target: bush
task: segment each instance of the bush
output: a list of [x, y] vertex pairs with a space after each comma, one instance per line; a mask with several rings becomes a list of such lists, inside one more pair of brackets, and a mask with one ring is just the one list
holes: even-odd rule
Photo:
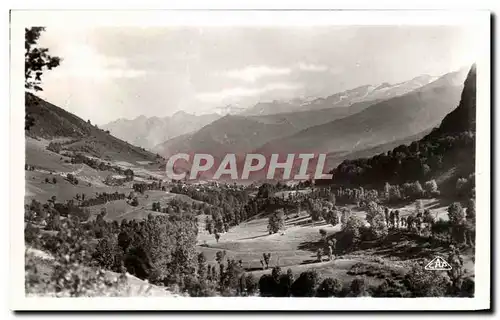
[[354, 297], [360, 297], [365, 296], [367, 295], [366, 288], [366, 282], [364, 277], [358, 277], [354, 279], [353, 280], [350, 285], [350, 291], [349, 296]]
[[291, 269], [288, 269], [286, 274], [282, 274], [279, 278], [279, 282], [280, 290], [278, 294], [279, 297], [290, 297], [291, 295], [291, 288], [293, 284], [294, 280], [294, 277]]
[[325, 238], [327, 235], [327, 231], [324, 229], [319, 229], [319, 232], [322, 238]]
[[448, 290], [448, 282], [446, 278], [442, 276], [439, 271], [424, 270], [424, 266], [429, 261], [425, 261], [417, 265], [415, 265], [405, 277], [403, 283], [413, 297], [444, 297]]
[[135, 207], [137, 207], [139, 204], [137, 197], [134, 197], [130, 204]]
[[371, 236], [376, 239], [378, 239], [385, 238], [388, 234], [388, 229], [386, 224], [384, 221], [384, 216], [381, 214], [379, 214], [374, 217], [373, 218], [370, 227]]
[[352, 215], [347, 218], [346, 223], [342, 227], [342, 229], [339, 235], [339, 242], [338, 242], [342, 249], [353, 249], [357, 247], [361, 240], [362, 232], [363, 227], [364, 229], [364, 222], [357, 216]]
[[276, 233], [285, 228], [285, 220], [284, 213], [282, 209], [276, 211], [269, 217], [268, 228], [270, 234], [272, 233]]
[[48, 146], [47, 145], [47, 150], [57, 153], [60, 153], [62, 151], [62, 147], [60, 143], [58, 143], [50, 142]]
[[464, 297], [468, 297], [470, 298], [474, 297], [475, 291], [475, 283], [473, 279], [471, 278], [468, 278], [464, 279], [461, 285], [460, 296]]
[[256, 280], [254, 276], [250, 272], [245, 278], [245, 286], [247, 294], [247, 295], [251, 296], [252, 295], [256, 292], [258, 285]]
[[342, 290], [342, 283], [337, 279], [327, 278], [323, 280], [323, 281], [319, 286], [317, 290], [316, 296], [319, 297], [329, 297], [336, 296], [336, 297], [340, 296], [340, 294]]
[[371, 296], [376, 297], [408, 297], [412, 295], [406, 289], [400, 282], [389, 279], [384, 281], [383, 283], [376, 287], [371, 289]]
[[440, 194], [439, 189], [438, 191], [438, 186], [435, 180], [433, 179], [428, 181], [423, 185], [428, 196], [439, 196]]
[[297, 297], [313, 297], [316, 292], [316, 287], [319, 281], [319, 273], [315, 270], [307, 270], [309, 271], [302, 272], [298, 279], [292, 284], [291, 291], [292, 296]]
[[455, 226], [463, 223], [465, 219], [465, 216], [464, 211], [460, 203], [458, 202], [453, 202], [448, 208], [448, 214], [450, 223]]
[[275, 280], [272, 275], [268, 274], [263, 274], [265, 275], [262, 275], [259, 281], [259, 287], [260, 295], [263, 297], [272, 297], [279, 289], [279, 285]]

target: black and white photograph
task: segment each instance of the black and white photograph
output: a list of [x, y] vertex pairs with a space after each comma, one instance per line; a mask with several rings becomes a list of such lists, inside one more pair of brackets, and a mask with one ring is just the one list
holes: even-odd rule
[[337, 11], [312, 12], [220, 11], [16, 11], [11, 11], [11, 141], [17, 146], [11, 149], [12, 194], [11, 267], [16, 309], [135, 310], [480, 310], [490, 309], [490, 138], [490, 17], [488, 12]]

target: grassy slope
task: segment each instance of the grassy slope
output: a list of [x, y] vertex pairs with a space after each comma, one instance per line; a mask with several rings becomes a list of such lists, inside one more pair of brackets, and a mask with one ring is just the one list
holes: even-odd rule
[[37, 97], [27, 92], [25, 98], [25, 105], [27, 114], [34, 118], [34, 124], [27, 133], [30, 137], [42, 138], [47, 140], [51, 140], [63, 137], [73, 141], [65, 147], [77, 151], [83, 151], [91, 155], [104, 159], [108, 157], [114, 160], [122, 160], [131, 162], [140, 161], [157, 161], [156, 155], [142, 149], [134, 146], [111, 135], [71, 113]]
[[[226, 233], [222, 234], [218, 244], [213, 236], [204, 230], [204, 216], [200, 216], [200, 233], [198, 237], [198, 250], [206, 255], [209, 264], [215, 264], [215, 255], [217, 251], [226, 250], [228, 259], [243, 260], [243, 267], [258, 277], [265, 273], [270, 273], [270, 270], [262, 270], [260, 262], [263, 253], [270, 252], [271, 256], [270, 268], [277, 265], [285, 269], [290, 268], [295, 276], [310, 268], [316, 269], [324, 277], [335, 277], [347, 282], [352, 280], [356, 276], [345, 273], [357, 262], [387, 266], [393, 269], [409, 268], [412, 259], [424, 257], [432, 257], [436, 254], [447, 255], [449, 249], [440, 247], [432, 248], [418, 240], [403, 237], [380, 246], [372, 247], [368, 244], [365, 248], [343, 256], [339, 256], [335, 261], [316, 262], [316, 250], [320, 247], [322, 242], [318, 229], [325, 229], [330, 236], [340, 231], [340, 225], [332, 226], [323, 222], [312, 223], [309, 216], [306, 212], [302, 212], [298, 218], [294, 214], [290, 214], [290, 219], [286, 221], [286, 230], [284, 235], [278, 234], [269, 235], [267, 231], [268, 218], [261, 216], [232, 228]], [[448, 204], [434, 199], [422, 200], [424, 208], [431, 210], [435, 217], [447, 219], [446, 209]], [[400, 210], [403, 217], [415, 210], [415, 203], [394, 207]], [[473, 274], [472, 251], [467, 251], [465, 257], [465, 267]], [[364, 219], [366, 214], [362, 211], [353, 207], [352, 213]], [[371, 276], [367, 279], [371, 285], [380, 283], [380, 279]]]
[[[179, 296], [161, 287], [153, 285], [134, 276], [127, 273], [127, 285], [119, 292], [115, 292], [119, 296], [124, 296], [128, 297], [139, 296], [145, 296], [168, 297]], [[29, 247], [28, 246], [26, 254], [35, 260], [39, 277], [42, 279], [49, 280], [53, 271], [54, 267], [53, 257], [49, 254], [43, 251]], [[114, 272], [109, 271], [105, 271], [105, 277], [111, 280], [117, 279], [120, 275]], [[46, 296], [55, 296], [55, 294], [50, 292], [45, 292]]]

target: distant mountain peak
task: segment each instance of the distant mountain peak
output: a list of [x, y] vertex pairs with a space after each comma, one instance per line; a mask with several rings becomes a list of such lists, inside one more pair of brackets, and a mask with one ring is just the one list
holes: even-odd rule
[[147, 117], [142, 115], [132, 120], [122, 119], [116, 120], [102, 126], [104, 129], [109, 130], [118, 137], [139, 146], [150, 149], [156, 145], [172, 138], [198, 130], [204, 126], [220, 118], [220, 116], [214, 113], [210, 114], [196, 115], [188, 113], [180, 109], [171, 116], [161, 117]]
[[176, 111], [172, 116], [173, 117], [179, 117], [192, 116], [192, 115], [182, 110], [178, 110], [180, 111]]
[[379, 90], [385, 88], [391, 87], [391, 86], [388, 82], [384, 82], [374, 89], [375, 90]]
[[366, 84], [335, 93], [326, 97], [296, 97], [291, 99], [280, 101], [281, 100], [261, 101], [253, 106], [240, 113], [249, 116], [268, 115], [313, 110], [348, 107], [356, 103], [367, 101], [384, 100], [403, 95], [424, 86], [437, 79], [439, 77], [434, 77], [427, 74], [422, 74], [410, 80], [395, 84], [391, 84], [387, 82], [377, 85]]

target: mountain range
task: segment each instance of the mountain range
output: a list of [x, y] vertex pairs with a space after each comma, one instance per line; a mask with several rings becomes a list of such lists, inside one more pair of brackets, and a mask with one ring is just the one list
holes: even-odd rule
[[133, 120], [119, 119], [100, 128], [31, 94], [26, 94], [26, 111], [34, 118], [35, 124], [27, 134], [37, 138], [50, 139], [66, 137], [65, 146], [68, 150], [81, 151], [98, 157], [160, 163], [165, 158], [177, 153], [209, 153], [219, 161], [228, 153], [235, 153], [242, 156], [248, 153], [272, 154], [305, 153], [327, 153], [326, 171], [333, 168], [346, 159], [352, 159], [360, 156], [367, 157], [389, 150], [399, 144], [418, 140], [438, 125], [459, 103], [464, 81], [468, 70], [462, 69], [439, 77], [421, 76], [400, 84], [360, 87], [322, 99], [296, 99], [286, 103], [302, 106], [294, 111], [268, 114], [264, 112], [251, 112], [252, 108], [239, 113], [222, 116], [218, 114], [194, 115], [180, 111], [170, 117], [139, 117]]
[[[235, 105], [228, 105], [217, 108], [217, 113], [199, 115], [195, 115], [180, 111], [169, 117], [150, 117], [140, 116], [134, 119], [119, 119], [104, 125], [103, 128], [110, 131], [114, 135], [135, 145], [150, 149], [170, 139], [186, 134], [194, 132], [224, 116], [272, 116], [272, 118], [295, 118], [294, 125], [303, 128], [336, 119], [340, 114], [348, 115], [357, 110], [361, 110], [362, 106], [404, 94], [423, 86], [436, 79], [428, 75], [422, 75], [410, 80], [392, 85], [385, 83], [376, 86], [372, 85], [366, 85], [334, 94], [325, 98], [310, 97], [296, 98], [286, 101], [277, 100], [269, 102], [260, 102], [253, 106], [248, 108]], [[329, 110], [325, 114], [324, 121], [316, 118], [321, 118], [322, 113], [307, 114], [303, 112], [324, 109], [345, 109], [340, 111], [332, 112], [333, 117], [329, 117]], [[303, 118], [304, 124], [297, 123], [298, 118]], [[264, 118], [259, 118], [258, 121], [268, 121]], [[289, 115], [296, 112], [300, 112], [295, 116]], [[316, 120], [306, 120], [310, 116]], [[354, 105], [356, 108], [346, 109]]]
[[[350, 93], [351, 101], [359, 100], [346, 107], [321, 108], [287, 113], [254, 116], [228, 115], [209, 124], [195, 132], [179, 136], [154, 147], [153, 151], [165, 157], [178, 153], [208, 153], [220, 160], [226, 153], [235, 153], [241, 155], [248, 153], [259, 153], [268, 156], [274, 153], [282, 154], [295, 153], [327, 153], [327, 168], [331, 168], [356, 154], [372, 155], [376, 152], [389, 149], [399, 142], [410, 142], [419, 138], [439, 124], [443, 117], [453, 110], [459, 102], [464, 80], [467, 73], [466, 68], [435, 78], [416, 78], [412, 82], [416, 89], [395, 97], [385, 98], [381, 92], [389, 91], [387, 86], [369, 91], [364, 88], [375, 100], [362, 101], [360, 90]], [[398, 86], [391, 86], [392, 93], [398, 90]], [[427, 83], [420, 87], [416, 84]], [[430, 79], [434, 81], [426, 83]]]
[[282, 101], [262, 102], [257, 104], [253, 107], [242, 112], [241, 115], [264, 115], [296, 111], [318, 110], [319, 109], [347, 107], [355, 103], [365, 101], [372, 101], [384, 99], [389, 99], [393, 97], [399, 96], [421, 87], [433, 81], [437, 78], [427, 75], [422, 75], [407, 81], [395, 84], [383, 83], [379, 85], [365, 85], [334, 94], [325, 98], [298, 98], [287, 101]]
[[143, 147], [147, 149], [151, 149], [158, 144], [178, 136], [195, 131], [212, 122], [222, 117], [216, 113], [211, 114], [197, 115], [190, 114], [183, 111], [178, 111], [170, 117], [150, 117], [140, 116], [132, 120], [124, 119], [119, 119], [104, 125], [103, 128], [110, 131], [114, 135], [135, 145]]

